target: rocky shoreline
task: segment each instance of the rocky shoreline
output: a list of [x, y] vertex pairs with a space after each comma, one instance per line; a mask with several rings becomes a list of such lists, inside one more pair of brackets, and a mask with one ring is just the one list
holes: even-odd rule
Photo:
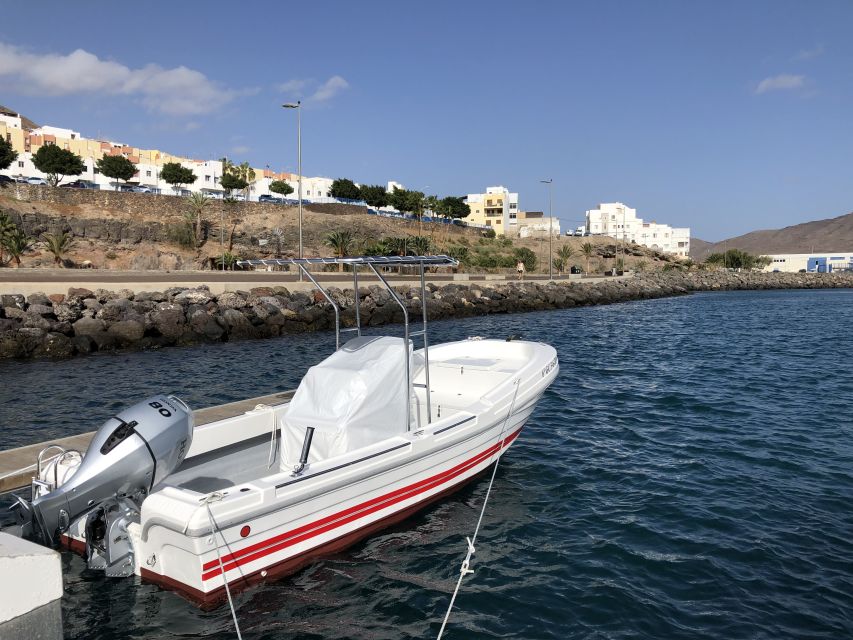
[[[72, 288], [65, 294], [0, 295], [0, 358], [63, 358], [100, 351], [149, 349], [167, 346], [274, 337], [279, 335], [332, 329], [334, 321], [330, 307], [319, 292], [290, 292], [284, 287], [262, 287], [213, 295], [205, 288], [172, 288], [162, 292], [107, 291]], [[539, 283], [472, 284], [429, 284], [426, 303], [430, 319], [436, 319], [566, 308], [684, 295], [696, 291], [784, 289], [853, 288], [853, 274], [732, 273], [721, 271], [644, 273], [630, 279]], [[387, 291], [376, 285], [360, 288], [362, 325], [373, 326], [402, 321], [402, 312]], [[342, 324], [354, 325], [354, 290], [332, 288], [328, 290], [341, 308]], [[411, 314], [421, 312], [419, 287], [397, 287]]]

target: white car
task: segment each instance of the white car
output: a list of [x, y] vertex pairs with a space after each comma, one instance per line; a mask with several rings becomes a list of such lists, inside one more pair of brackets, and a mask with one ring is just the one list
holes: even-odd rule
[[25, 180], [27, 184], [38, 185], [46, 185], [47, 183], [43, 178], [37, 177], [29, 177]]

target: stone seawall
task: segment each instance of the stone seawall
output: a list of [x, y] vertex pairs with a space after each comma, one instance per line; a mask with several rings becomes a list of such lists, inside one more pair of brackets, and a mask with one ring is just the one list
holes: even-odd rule
[[[290, 292], [284, 287], [263, 287], [213, 295], [205, 288], [188, 289], [178, 287], [159, 292], [106, 291], [72, 288], [64, 295], [0, 295], [0, 358], [65, 357], [97, 351], [156, 348], [165, 346], [273, 337], [283, 334], [332, 329], [334, 320], [333, 311], [319, 292]], [[602, 280], [586, 282], [512, 283], [493, 286], [476, 284], [429, 284], [426, 301], [429, 318], [435, 319], [565, 308], [683, 295], [696, 291], [825, 288], [853, 288], [853, 274], [784, 274], [780, 273], [672, 272], [639, 275], [626, 281]], [[373, 326], [402, 321], [402, 312], [387, 291], [376, 285], [360, 289], [362, 325]], [[354, 325], [354, 290], [330, 288], [330, 293], [340, 306], [343, 325]], [[412, 314], [421, 313], [420, 288], [399, 287], [398, 291]]]

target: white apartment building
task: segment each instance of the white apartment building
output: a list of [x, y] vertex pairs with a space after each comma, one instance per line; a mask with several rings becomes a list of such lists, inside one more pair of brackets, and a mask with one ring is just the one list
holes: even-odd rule
[[674, 228], [669, 225], [646, 221], [636, 216], [636, 209], [631, 208], [622, 203], [616, 203], [600, 203], [597, 208], [586, 211], [586, 228], [590, 235], [606, 235], [625, 242], [633, 242], [653, 249], [683, 257], [688, 257], [690, 248], [690, 228]]

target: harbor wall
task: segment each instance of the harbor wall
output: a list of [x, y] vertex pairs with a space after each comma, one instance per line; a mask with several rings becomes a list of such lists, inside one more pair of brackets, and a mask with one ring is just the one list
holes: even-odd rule
[[[67, 357], [101, 351], [160, 348], [166, 346], [274, 337], [278, 335], [334, 329], [334, 313], [319, 291], [291, 291], [281, 285], [213, 294], [205, 287], [194, 288], [176, 287], [160, 292], [107, 291], [70, 288], [66, 294], [0, 295], [0, 358]], [[475, 284], [428, 284], [426, 304], [430, 319], [438, 319], [567, 308], [683, 295], [700, 291], [784, 289], [853, 288], [853, 273], [824, 274], [697, 271], [639, 274], [631, 279], [537, 283]], [[363, 326], [375, 326], [402, 321], [402, 311], [386, 290], [375, 285], [360, 288], [360, 312]], [[340, 307], [343, 326], [355, 325], [353, 289], [328, 288]], [[414, 318], [421, 312], [420, 287], [403, 286], [396, 289]]]

